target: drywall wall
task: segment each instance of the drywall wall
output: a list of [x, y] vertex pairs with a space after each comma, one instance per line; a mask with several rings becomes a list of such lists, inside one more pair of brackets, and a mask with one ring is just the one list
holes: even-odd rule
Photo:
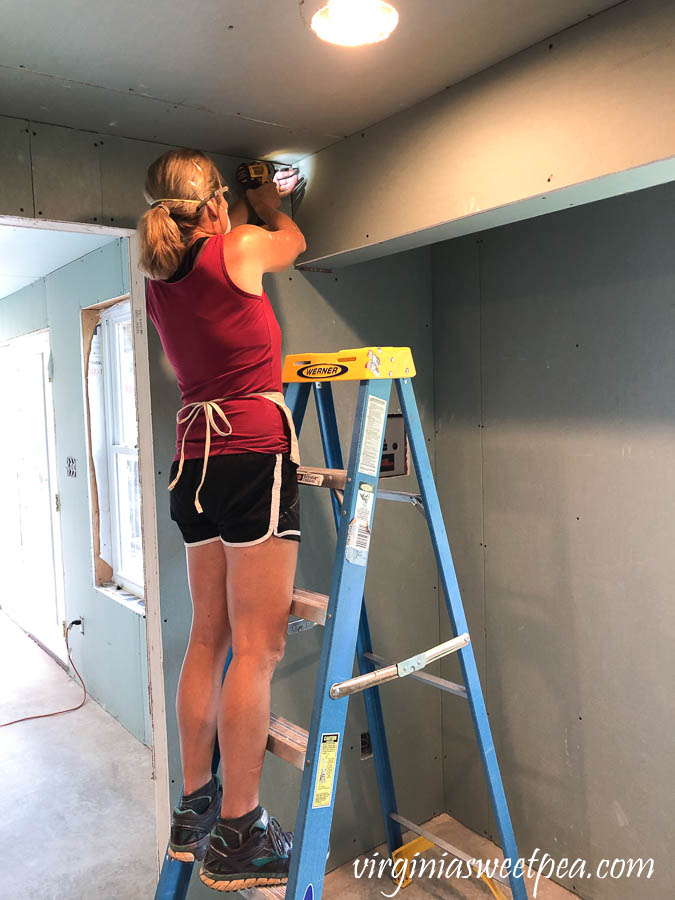
[[[464, 595], [486, 692], [489, 712], [522, 855], [541, 847], [559, 859], [655, 858], [651, 881], [630, 879], [573, 882], [578, 894], [591, 900], [667, 897], [675, 891], [669, 841], [675, 756], [668, 719], [672, 716], [673, 569], [671, 544], [674, 531], [675, 349], [675, 182], [433, 247], [435, 399], [437, 476]], [[466, 722], [457, 720], [457, 698], [443, 698], [445, 796], [448, 810], [478, 830], [495, 834]]]
[[[0, 116], [0, 167], [4, 174], [0, 187], [0, 215], [15, 218], [33, 218], [38, 221], [71, 222], [125, 229], [135, 229], [138, 218], [148, 208], [143, 196], [145, 173], [150, 163], [170, 148], [164, 144], [109, 136], [9, 117]], [[234, 178], [234, 172], [241, 159], [211, 154], [214, 161], [226, 178], [231, 178], [233, 193], [237, 196], [237, 184]]]
[[[84, 403], [80, 308], [124, 294], [128, 287], [127, 240], [117, 239], [0, 301], [0, 341], [49, 327], [52, 356], [58, 490], [61, 501], [61, 522], [66, 616], [68, 620], [85, 616], [85, 634], [73, 628], [70, 639], [74, 658], [92, 696], [138, 738], [150, 746], [151, 740], [144, 617], [94, 588]], [[77, 477], [66, 477], [66, 457], [75, 457], [77, 464]]]
[[[324, 275], [291, 271], [266, 277], [266, 286], [284, 334], [284, 352], [325, 351], [372, 344], [411, 345], [419, 371], [415, 384], [430, 448], [433, 428], [429, 250], [418, 251]], [[436, 572], [424, 521], [411, 506], [381, 503], [377, 507], [366, 591], [375, 651], [396, 660], [434, 645], [439, 634]], [[149, 336], [159, 540], [160, 584], [172, 799], [177, 799], [181, 780], [174, 706], [176, 685], [189, 630], [190, 604], [185, 572], [185, 553], [179, 531], [169, 517], [168, 472], [175, 445], [175, 411], [181, 403], [174, 377], [164, 362], [157, 334], [150, 328]], [[437, 692], [411, 680], [383, 688], [382, 698], [401, 812], [419, 822], [442, 810], [442, 772], [440, 731], [440, 698]], [[360, 734], [366, 728], [362, 697], [351, 700], [331, 841], [331, 868], [375, 846], [384, 837], [372, 760], [360, 761]], [[308, 728], [322, 631], [316, 629], [289, 637], [286, 654], [273, 683], [273, 710]], [[327, 493], [301, 487], [303, 537], [296, 584], [327, 592], [336, 543]], [[263, 779], [262, 800], [289, 828], [294, 821], [301, 774], [268, 754]], [[335, 396], [345, 454], [348, 450], [356, 394], [354, 384], [336, 385]], [[310, 410], [300, 438], [302, 461], [322, 464], [315, 412]], [[192, 895], [206, 895], [207, 889], [193, 881]]]
[[675, 175], [675, 81], [672, 77], [675, 6], [668, 0], [627, 0], [466, 80], [427, 100], [307, 158], [302, 164], [311, 185], [296, 218], [309, 239], [304, 261], [328, 260], [343, 265], [423, 245], [671, 180]]
[[[669, 0], [626, 0], [412, 107], [301, 161], [309, 180], [307, 194], [297, 210], [297, 219], [308, 239], [304, 262], [331, 259], [333, 265], [351, 264], [665, 182], [675, 177], [675, 123], [671, 113], [675, 103], [675, 82], [666, 76], [672, 71], [672, 39], [675, 11]], [[142, 186], [146, 166], [166, 149], [165, 145], [81, 131], [4, 116], [0, 118], [0, 165], [6, 176], [0, 185], [0, 215], [69, 221], [132, 228], [144, 206]], [[225, 174], [235, 171], [231, 157], [215, 157]]]

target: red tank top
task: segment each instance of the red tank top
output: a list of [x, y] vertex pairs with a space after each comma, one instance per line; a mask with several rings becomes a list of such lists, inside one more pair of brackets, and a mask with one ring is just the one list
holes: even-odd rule
[[[157, 329], [165, 352], [176, 374], [184, 406], [199, 401], [235, 397], [220, 405], [232, 425], [232, 434], [224, 437], [212, 431], [210, 455], [230, 454], [246, 452], [281, 453], [290, 450], [286, 421], [280, 409], [266, 398], [237, 399], [237, 395], [259, 392], [282, 391], [281, 370], [281, 332], [266, 293], [258, 295], [248, 293], [235, 286], [228, 274], [223, 255], [223, 234], [208, 239], [192, 270], [175, 283], [149, 279], [147, 289], [147, 313]], [[185, 444], [185, 458], [204, 457], [206, 421], [200, 412], [190, 429]], [[187, 423], [177, 425], [177, 460]]]

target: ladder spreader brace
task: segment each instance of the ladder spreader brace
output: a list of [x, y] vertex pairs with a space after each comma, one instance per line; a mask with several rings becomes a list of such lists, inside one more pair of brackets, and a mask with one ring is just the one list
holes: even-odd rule
[[335, 699], [354, 694], [371, 687], [379, 686], [395, 679], [404, 677], [420, 670], [435, 661], [466, 646], [470, 640], [468, 632], [397, 664], [387, 665], [375, 671], [366, 673], [331, 686], [329, 693], [331, 698]]
[[[241, 893], [256, 900], [320, 900], [349, 695], [363, 691], [387, 843], [393, 858], [409, 860], [431, 844], [472, 865], [475, 859], [398, 814], [378, 685], [407, 675], [468, 701], [505, 859], [512, 861], [508, 878], [494, 877], [510, 885], [514, 900], [528, 900], [522, 873], [515, 869], [518, 853], [452, 558], [412, 386], [415, 369], [410, 348], [368, 347], [331, 353], [287, 356], [283, 371], [287, 401], [299, 435], [310, 393], [314, 392], [326, 468], [302, 467], [298, 470], [298, 483], [329, 488], [338, 536], [336, 558], [329, 596], [294, 588], [289, 634], [320, 625], [325, 629], [309, 731], [272, 714], [267, 749], [303, 771], [303, 775], [288, 884], [284, 887], [259, 887]], [[428, 525], [454, 638], [394, 665], [373, 652], [363, 592], [376, 499], [408, 502], [424, 515]], [[419, 486], [419, 493], [382, 490], [377, 486], [392, 381], [396, 387]], [[359, 390], [348, 467], [344, 467], [332, 394], [331, 381], [359, 381]], [[166, 856], [154, 900], [181, 900], [186, 896], [193, 863], [180, 863]], [[429, 663], [453, 652], [457, 653], [464, 684], [456, 684], [423, 671]], [[505, 897], [493, 880], [482, 876], [496, 899]], [[403, 846], [402, 827], [420, 836]], [[350, 678], [356, 652], [360, 675]], [[218, 769], [219, 757], [217, 741], [212, 768]]]

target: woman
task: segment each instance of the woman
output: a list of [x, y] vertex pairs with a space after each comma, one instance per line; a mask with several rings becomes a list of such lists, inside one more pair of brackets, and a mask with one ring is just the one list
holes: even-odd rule
[[[210, 158], [195, 150], [172, 150], [154, 162], [146, 175], [146, 197], [152, 206], [139, 223], [142, 265], [149, 276], [146, 306], [177, 377], [184, 405], [177, 417], [177, 447], [171, 473], [171, 515], [184, 536], [193, 615], [190, 638], [179, 681], [176, 704], [184, 782], [182, 798], [173, 813], [169, 854], [183, 861], [202, 859], [201, 879], [212, 888], [228, 891], [256, 885], [286, 882], [292, 838], [259, 804], [258, 791], [269, 725], [270, 680], [284, 650], [300, 536], [297, 482], [297, 446], [291, 418], [281, 396], [281, 334], [261, 281], [263, 273], [285, 270], [305, 248], [303, 235], [291, 219], [279, 211], [280, 198], [298, 183], [295, 169], [278, 174], [274, 182], [246, 192], [246, 199], [228, 209], [227, 190]], [[211, 772], [211, 758], [217, 732], [222, 756], [223, 787]], [[266, 228], [246, 224], [251, 210], [266, 224]], [[225, 682], [220, 682], [229, 647], [233, 653]]]

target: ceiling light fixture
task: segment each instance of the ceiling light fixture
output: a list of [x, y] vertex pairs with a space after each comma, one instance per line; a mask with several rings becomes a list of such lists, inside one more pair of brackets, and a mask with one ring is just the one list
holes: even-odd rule
[[382, 0], [328, 0], [327, 5], [317, 11], [311, 19], [311, 28], [322, 40], [343, 46], [358, 46], [382, 41], [389, 37], [398, 24], [399, 16], [395, 8]]

